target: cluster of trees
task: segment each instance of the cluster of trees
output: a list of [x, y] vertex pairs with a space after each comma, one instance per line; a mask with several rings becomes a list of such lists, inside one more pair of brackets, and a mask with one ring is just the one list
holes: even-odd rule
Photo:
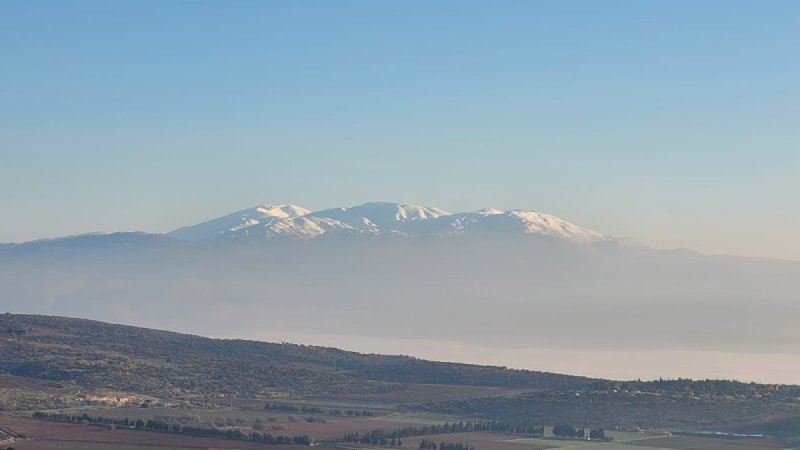
[[474, 447], [470, 446], [466, 444], [458, 443], [453, 443], [441, 442], [437, 445], [433, 440], [423, 439], [420, 444], [418, 448], [428, 450], [474, 450]]
[[402, 446], [402, 441], [394, 432], [389, 435], [385, 434], [383, 430], [379, 429], [375, 429], [360, 435], [358, 432], [346, 433], [343, 438], [344, 442], [360, 443], [383, 446]]
[[238, 428], [223, 429], [208, 427], [183, 425], [158, 419], [149, 419], [109, 418], [90, 416], [85, 413], [81, 415], [70, 415], [62, 413], [54, 413], [34, 412], [33, 418], [61, 421], [98, 424], [170, 433], [198, 436], [250, 441], [268, 444], [291, 445], [310, 445], [313, 441], [309, 435], [288, 436], [284, 435], [273, 435], [269, 433], [251, 432], [245, 432]]
[[347, 409], [349, 410], [333, 409], [324, 409], [319, 407], [309, 406], [299, 406], [281, 403], [265, 403], [264, 410], [268, 411], [289, 412], [297, 412], [307, 414], [328, 414], [336, 416], [341, 416], [343, 415], [359, 417], [374, 417], [376, 412], [364, 409], [360, 410]]
[[470, 432], [500, 432], [540, 436], [544, 436], [544, 426], [524, 421], [464, 421], [457, 423], [436, 424], [421, 426], [408, 426], [387, 434], [381, 429], [375, 429], [363, 435], [356, 433], [346, 433], [343, 439], [344, 442], [360, 442], [385, 445], [373, 440], [363, 440], [367, 436], [381, 436], [388, 440], [407, 437]]
[[589, 436], [591, 440], [606, 440], [605, 431], [603, 428], [598, 428], [594, 429], [591, 429], [590, 432]]
[[709, 379], [697, 380], [683, 378], [675, 379], [662, 379], [650, 381], [599, 381], [592, 384], [589, 389], [598, 390], [612, 390], [632, 392], [638, 391], [645, 392], [656, 392], [671, 395], [678, 395], [682, 394], [713, 397], [722, 396], [729, 396], [751, 398], [789, 399], [800, 397], [800, 386], [793, 385], [767, 384], [758, 384], [751, 382], [742, 382], [734, 380]]
[[[357, 432], [346, 433], [341, 441], [345, 442], [358, 443], [386, 446], [401, 446], [401, 438], [416, 436], [470, 432], [504, 432], [540, 436], [544, 436], [544, 426], [532, 424], [524, 421], [464, 421], [457, 423], [450, 423], [420, 426], [410, 426], [402, 428], [393, 432], [387, 433], [382, 429], [377, 429], [361, 434]], [[438, 445], [434, 442], [426, 439], [422, 441], [435, 446], [423, 448], [440, 448], [444, 443]], [[450, 449], [455, 449], [460, 447], [446, 447]], [[459, 444], [445, 444], [449, 445], [461, 445]]]
[[27, 330], [23, 328], [13, 327], [10, 326], [5, 329], [5, 333], [7, 334], [22, 335], [27, 333]]
[[559, 437], [581, 438], [585, 437], [585, 428], [576, 428], [570, 425], [560, 424], [553, 427], [553, 435]]
[[[584, 428], [577, 428], [570, 425], [561, 424], [553, 427], [553, 435], [559, 437], [581, 438], [585, 438], [586, 433]], [[606, 440], [605, 431], [603, 428], [595, 428], [589, 430], [589, 439], [594, 440]]]
[[[540, 436], [544, 435], [544, 425], [538, 425], [529, 421], [519, 420], [511, 420], [509, 421], [479, 421], [473, 424], [471, 431], [484, 431], [499, 432], [531, 435]], [[467, 429], [470, 429], [469, 422], [467, 422]]]
[[292, 405], [279, 403], [275, 404], [265, 403], [264, 410], [271, 411], [294, 412], [300, 412], [300, 408], [296, 406]]
[[303, 406], [300, 408], [300, 412], [304, 413], [313, 414], [323, 414], [326, 412], [323, 409], [318, 407]]

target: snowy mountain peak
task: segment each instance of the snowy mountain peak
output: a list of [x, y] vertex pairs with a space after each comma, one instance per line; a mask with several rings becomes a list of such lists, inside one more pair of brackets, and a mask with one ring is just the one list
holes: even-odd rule
[[244, 234], [249, 236], [251, 231], [257, 231], [259, 227], [263, 229], [276, 221], [300, 217], [309, 213], [310, 211], [297, 205], [287, 204], [266, 204], [235, 212], [231, 214], [195, 225], [180, 228], [170, 233], [172, 237], [189, 240], [198, 240]]
[[310, 216], [317, 217], [327, 217], [336, 219], [352, 226], [358, 226], [363, 223], [366, 218], [370, 223], [378, 227], [393, 230], [403, 222], [434, 219], [452, 214], [448, 211], [431, 207], [425, 207], [402, 203], [380, 202], [370, 202], [364, 204], [350, 207], [329, 209], [311, 213]]
[[291, 217], [299, 217], [307, 214], [311, 211], [296, 205], [288, 204], [281, 204], [279, 205], [264, 205], [254, 208], [255, 212], [261, 214], [263, 218], [270, 217], [274, 217], [283, 219]]
[[499, 209], [493, 208], [485, 208], [480, 210], [476, 211], [476, 214], [483, 215], [496, 215], [505, 214], [505, 211]]
[[312, 212], [296, 205], [278, 204], [267, 204], [240, 211], [196, 225], [181, 228], [170, 233], [172, 237], [189, 240], [197, 240], [221, 238], [278, 238], [311, 239], [323, 236], [358, 235], [421, 237], [435, 237], [461, 235], [492, 235], [503, 236], [540, 235], [580, 243], [590, 243], [608, 239], [601, 234], [565, 221], [554, 216], [533, 211], [515, 210], [507, 211], [491, 208], [465, 213], [453, 213], [438, 208], [391, 202], [370, 202], [355, 206], [329, 209]]

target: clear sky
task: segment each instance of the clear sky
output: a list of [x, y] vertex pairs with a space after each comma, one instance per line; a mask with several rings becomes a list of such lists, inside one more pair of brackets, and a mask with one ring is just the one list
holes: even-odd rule
[[542, 210], [611, 235], [630, 237], [658, 247], [688, 247], [702, 251], [800, 259], [800, 7], [799, 1], [361, 1], [2, 1], [0, 9], [0, 243], [92, 231], [139, 230], [159, 233], [263, 202], [291, 202], [313, 209], [379, 200], [411, 202], [459, 211], [490, 207]]

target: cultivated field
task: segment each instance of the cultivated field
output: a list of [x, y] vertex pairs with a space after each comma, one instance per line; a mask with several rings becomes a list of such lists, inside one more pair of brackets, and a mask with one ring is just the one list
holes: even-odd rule
[[[173, 435], [139, 430], [111, 429], [105, 427], [72, 423], [63, 423], [0, 415], [0, 429], [12, 430], [15, 434], [25, 436], [8, 445], [20, 450], [83, 449], [91, 450], [100, 449], [122, 450], [155, 449], [169, 450], [174, 449], [212, 448], [227, 449], [252, 449], [297, 450], [297, 446], [264, 445], [246, 442], [198, 437]], [[0, 444], [0, 448], [6, 447]]]
[[676, 449], [685, 450], [746, 450], [769, 449], [779, 449], [783, 448], [780, 444], [768, 439], [755, 439], [745, 438], [737, 439], [715, 438], [707, 438], [692, 436], [672, 436], [668, 437], [638, 441], [636, 445], [652, 448]]
[[[231, 440], [178, 435], [139, 430], [123, 429], [75, 423], [56, 422], [4, 415], [0, 415], [0, 428], [25, 437], [11, 444], [17, 449], [29, 450], [48, 449], [109, 449], [116, 450], [200, 448], [297, 450], [300, 446], [270, 445]], [[472, 446], [477, 450], [545, 450], [549, 449], [578, 450], [734, 450], [782, 449], [779, 444], [769, 439], [746, 438], [733, 439], [691, 436], [655, 436], [645, 434], [609, 431], [608, 435], [614, 438], [614, 442], [596, 442], [547, 438], [528, 438], [513, 434], [485, 432], [455, 433], [403, 438], [401, 447], [392, 448], [416, 449], [424, 438], [436, 442], [463, 443]], [[409, 423], [391, 421], [384, 418], [343, 418], [326, 423], [290, 422], [291, 429], [287, 433], [310, 433], [318, 440], [338, 440], [344, 433], [356, 431], [363, 432], [378, 428], [388, 431], [398, 429]], [[355, 444], [346, 444], [340, 448], [383, 449], [388, 447]], [[168, 411], [162, 410], [148, 411], [153, 418]], [[105, 415], [109, 417], [114, 410], [122, 415], [125, 409], [105, 410]]]
[[663, 450], [671, 449], [680, 450], [736, 450], [783, 449], [780, 444], [770, 439], [750, 438], [735, 439], [689, 436], [660, 436], [656, 437], [636, 433], [618, 432], [611, 431], [606, 434], [614, 438], [614, 442], [605, 442], [573, 440], [560, 440], [549, 438], [521, 438], [515, 435], [500, 433], [464, 433], [408, 438], [403, 441], [404, 447], [409, 445], [413, 448], [417, 447], [422, 439], [428, 439], [438, 442], [460, 442], [474, 446], [478, 450], [542, 450], [547, 449], [580, 450]]
[[283, 435], [309, 435], [318, 440], [332, 440], [341, 439], [345, 433], [352, 432], [364, 433], [376, 429], [392, 431], [411, 425], [422, 425], [428, 423], [442, 423], [453, 418], [440, 415], [437, 421], [426, 421], [421, 418], [416, 420], [412, 417], [399, 417], [395, 419], [393, 414], [380, 414], [374, 417], [361, 417], [333, 416], [326, 414], [268, 411], [263, 410], [264, 401], [261, 401], [262, 409], [245, 409], [229, 408], [213, 410], [192, 410], [169, 408], [87, 408], [64, 410], [71, 414], [84, 414], [108, 418], [151, 419], [167, 418], [177, 422], [181, 421], [194, 425], [212, 426], [216, 423], [225, 422], [244, 429], [251, 429], [258, 421], [264, 426], [263, 431]]

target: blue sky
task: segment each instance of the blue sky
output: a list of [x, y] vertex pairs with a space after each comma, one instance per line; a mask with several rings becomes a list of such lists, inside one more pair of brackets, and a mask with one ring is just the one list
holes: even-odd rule
[[261, 1], [87, 2], [5, 1], [0, 8], [0, 243], [99, 230], [138, 230], [161, 232], [264, 202], [292, 202], [312, 209], [378, 200], [402, 201], [462, 210], [492, 207], [542, 210], [612, 235], [631, 237], [659, 247], [688, 247], [707, 252], [800, 258], [800, 2], [794, 1], [396, 1]]

